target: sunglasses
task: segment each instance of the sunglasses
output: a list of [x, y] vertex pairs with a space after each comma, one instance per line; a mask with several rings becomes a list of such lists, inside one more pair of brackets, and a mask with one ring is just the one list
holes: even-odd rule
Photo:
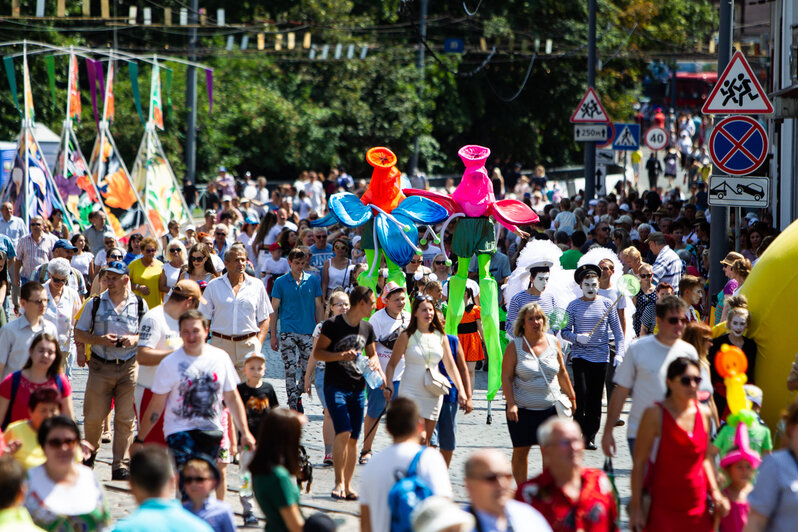
[[603, 227], [598, 229], [600, 231], [605, 231], [609, 232], [610, 230], [610, 228], [608, 227]]
[[218, 236], [227, 236], [227, 233], [223, 232], [216, 232], [215, 235]]
[[61, 278], [51, 277], [51, 281], [56, 284], [63, 284], [67, 282], [67, 279], [65, 278]]
[[191, 259], [194, 262], [201, 262], [205, 260], [205, 256], [192, 256]]
[[113, 254], [114, 255], [109, 255], [108, 258], [113, 261], [121, 260], [123, 259], [123, 255]]
[[56, 438], [48, 439], [45, 443], [45, 445], [52, 448], [59, 449], [65, 445], [70, 449], [75, 447], [78, 443], [78, 439], [74, 437], [70, 438]]
[[347, 250], [347, 247], [342, 245], [338, 246], [334, 246], [334, 249], [337, 250]]
[[680, 383], [685, 386], [688, 386], [692, 384], [699, 385], [702, 381], [702, 377], [698, 376], [682, 376], [679, 380]]
[[688, 323], [688, 319], [685, 317], [669, 317], [667, 320], [668, 324], [675, 325], [679, 323], [684, 324]]
[[433, 262], [435, 263], [433, 264], [438, 265], [445, 265], [446, 263], [446, 261], [437, 261], [437, 260]]
[[155, 253], [157, 250], [154, 248], [150, 248], [143, 250], [146, 253]]
[[419, 295], [416, 297], [416, 301], [422, 302], [426, 301], [427, 302], [433, 302], [434, 304], [434, 300], [431, 296], [427, 295]]
[[33, 227], [38, 227], [42, 225], [42, 224], [37, 222], [35, 223], [31, 223], [30, 226]]
[[179, 253], [183, 251], [179, 248], [170, 248], [169, 251], [173, 253]]
[[513, 478], [512, 473], [491, 473], [478, 477], [472, 479], [485, 482], [495, 483], [501, 480], [509, 480]]
[[653, 277], [653, 274], [640, 274], [639, 277], [640, 279], [651, 278]]
[[201, 483], [211, 479], [209, 478], [211, 477], [201, 477], [199, 476], [195, 477], [191, 476], [187, 476], [182, 478], [183, 484]]
[[327, 238], [327, 235], [314, 235], [314, 238], [325, 239]]

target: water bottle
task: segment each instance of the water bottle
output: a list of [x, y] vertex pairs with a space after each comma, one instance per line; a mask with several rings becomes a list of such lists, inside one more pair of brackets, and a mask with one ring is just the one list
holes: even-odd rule
[[241, 453], [239, 464], [239, 478], [240, 482], [239, 495], [243, 497], [251, 497], [253, 494], [251, 480], [251, 474], [248, 468], [253, 456], [253, 452], [248, 450], [248, 448]]
[[383, 384], [383, 380], [379, 373], [371, 369], [369, 362], [368, 357], [359, 354], [356, 360], [356, 366], [364, 376], [368, 385], [372, 389], [376, 389]]

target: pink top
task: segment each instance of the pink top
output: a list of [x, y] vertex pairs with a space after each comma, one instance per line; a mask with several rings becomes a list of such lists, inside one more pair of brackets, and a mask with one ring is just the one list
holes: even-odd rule
[[[722, 519], [719, 525], [719, 532], [742, 532], [742, 531], [746, 524], [749, 510], [749, 504], [747, 501], [741, 502], [734, 502], [730, 501], [730, 510], [728, 515]], [[725, 488], [724, 492], [728, 497], [728, 493]]]

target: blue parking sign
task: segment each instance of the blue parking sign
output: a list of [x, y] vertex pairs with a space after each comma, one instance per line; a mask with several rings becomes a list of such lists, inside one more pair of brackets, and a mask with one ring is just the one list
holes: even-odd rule
[[640, 128], [639, 124], [629, 123], [614, 123], [615, 135], [612, 144], [612, 149], [620, 151], [635, 151], [639, 149], [640, 145]]

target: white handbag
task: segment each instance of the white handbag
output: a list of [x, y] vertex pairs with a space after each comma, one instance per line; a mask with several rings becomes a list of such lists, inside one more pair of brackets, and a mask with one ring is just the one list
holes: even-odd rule
[[[441, 396], [446, 395], [450, 392], [451, 386], [448, 379], [439, 371], [437, 365], [431, 366], [430, 363], [431, 357], [428, 357], [425, 363], [425, 372], [423, 382], [425, 389], [431, 394], [435, 396]], [[421, 342], [417, 338], [417, 342], [421, 347]], [[429, 348], [425, 351], [429, 354]]]
[[[561, 390], [552, 388], [551, 384], [546, 377], [541, 366], [540, 358], [538, 356], [538, 369], [547, 385], [548, 389], [555, 399], [554, 405], [556, 412], [559, 417], [572, 417], [573, 413], [570, 400], [563, 394]], [[536, 356], [534, 352], [524, 336], [524, 341], [530, 354]]]

